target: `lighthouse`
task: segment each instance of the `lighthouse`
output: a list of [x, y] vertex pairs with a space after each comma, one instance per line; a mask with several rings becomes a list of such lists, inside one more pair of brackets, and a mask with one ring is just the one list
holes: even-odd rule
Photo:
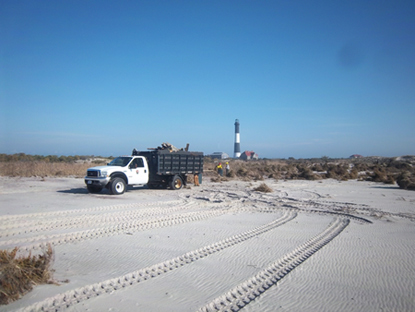
[[240, 140], [239, 125], [239, 121], [237, 118], [235, 121], [235, 136], [234, 153], [234, 158], [239, 158], [241, 154], [240, 149]]

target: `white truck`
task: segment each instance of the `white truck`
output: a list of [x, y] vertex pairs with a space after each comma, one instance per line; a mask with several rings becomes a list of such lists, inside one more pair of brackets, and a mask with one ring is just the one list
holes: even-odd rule
[[187, 181], [187, 174], [201, 175], [203, 172], [203, 152], [173, 151], [166, 149], [147, 151], [136, 151], [134, 148], [132, 156], [125, 156], [117, 157], [105, 166], [100, 166], [89, 168], [85, 177], [85, 183], [90, 193], [97, 193], [101, 192], [103, 188], [107, 188], [111, 194], [119, 195], [124, 193], [128, 185], [133, 186], [142, 186], [146, 185], [150, 188], [170, 188], [174, 190], [180, 190]]

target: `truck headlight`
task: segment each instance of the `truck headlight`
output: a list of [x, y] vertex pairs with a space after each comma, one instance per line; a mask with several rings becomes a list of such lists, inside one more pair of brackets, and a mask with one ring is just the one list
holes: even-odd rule
[[101, 171], [101, 177], [107, 177], [107, 172], [105, 171]]

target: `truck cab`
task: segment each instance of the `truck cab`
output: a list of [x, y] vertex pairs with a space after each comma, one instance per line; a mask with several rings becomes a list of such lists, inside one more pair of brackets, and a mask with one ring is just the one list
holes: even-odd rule
[[142, 186], [147, 184], [149, 179], [149, 169], [145, 157], [139, 156], [119, 156], [105, 166], [100, 166], [89, 168], [85, 177], [85, 183], [89, 192], [94, 193], [98, 193], [105, 187], [107, 187], [111, 194], [121, 194], [125, 192], [127, 185]]

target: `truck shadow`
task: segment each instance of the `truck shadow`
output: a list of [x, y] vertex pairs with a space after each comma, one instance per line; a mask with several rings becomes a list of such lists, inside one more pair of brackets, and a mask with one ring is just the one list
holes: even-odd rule
[[75, 194], [87, 194], [89, 193], [87, 189], [85, 188], [71, 188], [73, 189], [65, 190], [61, 190], [57, 191], [58, 193]]
[[371, 188], [386, 189], [392, 189], [396, 190], [401, 189], [399, 186], [395, 185], [396, 186], [371, 186]]
[[[80, 187], [78, 188], [74, 188], [66, 190], [60, 190], [56, 191], [59, 193], [72, 194], [94, 194], [89, 192], [86, 187]], [[149, 189], [147, 186], [139, 187], [128, 186], [126, 190], [126, 192], [132, 192], [141, 190], [145, 189]], [[95, 194], [108, 195], [110, 195], [108, 189], [104, 188], [101, 192], [97, 193], [93, 193]]]

